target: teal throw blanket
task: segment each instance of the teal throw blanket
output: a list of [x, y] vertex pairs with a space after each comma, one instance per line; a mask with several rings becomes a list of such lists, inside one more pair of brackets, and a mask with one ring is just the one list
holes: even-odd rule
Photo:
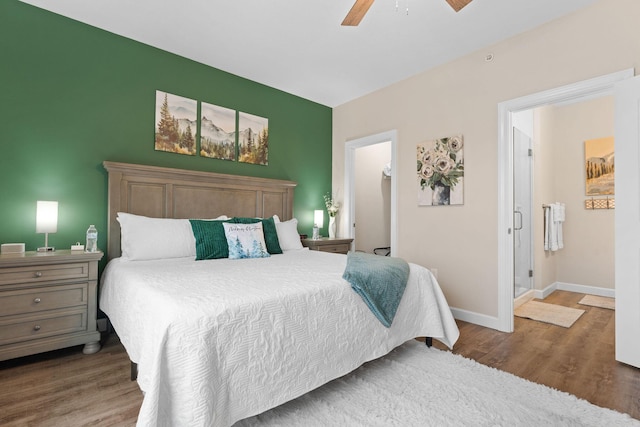
[[359, 252], [348, 252], [347, 265], [342, 277], [349, 282], [353, 290], [360, 295], [369, 308], [385, 327], [390, 327], [405, 289], [409, 275], [409, 266], [407, 262], [399, 258], [381, 256]]

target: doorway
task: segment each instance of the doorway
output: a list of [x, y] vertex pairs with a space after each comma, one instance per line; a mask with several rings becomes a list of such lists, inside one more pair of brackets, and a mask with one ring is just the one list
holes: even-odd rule
[[514, 227], [515, 229], [513, 210], [515, 205], [514, 198], [514, 148], [513, 117], [514, 113], [555, 103], [568, 102], [613, 94], [614, 85], [633, 76], [633, 68], [588, 80], [527, 96], [503, 102], [498, 105], [499, 134], [498, 139], [498, 181], [499, 185], [498, 200], [498, 323], [498, 329], [505, 332], [513, 332], [513, 289], [514, 267], [515, 263], [514, 254]]
[[390, 231], [391, 227], [390, 214], [391, 205], [390, 200], [392, 175], [390, 166], [391, 156], [391, 142], [387, 141], [357, 148], [355, 152], [355, 225], [354, 251], [379, 254], [386, 254], [390, 252]]
[[[389, 236], [390, 248], [389, 255], [394, 256], [396, 250], [397, 234], [397, 181], [393, 172], [397, 170], [396, 165], [397, 130], [389, 131], [349, 141], [345, 145], [345, 184], [344, 211], [347, 217], [341, 224], [343, 227], [346, 222], [347, 228], [347, 236], [354, 239], [354, 249], [359, 244], [355, 240], [357, 236], [356, 231], [357, 222], [356, 219], [356, 211], [357, 203], [356, 198], [357, 150], [364, 147], [371, 147], [380, 144], [388, 144], [390, 153], [390, 159], [389, 163], [390, 175], [387, 182], [382, 181], [377, 185], [389, 187], [389, 194], [388, 199], [389, 209], [388, 214], [389, 220]], [[382, 167], [378, 168], [377, 164], [374, 170], [378, 170], [382, 180], [384, 180]], [[366, 234], [366, 227], [360, 227], [365, 229]]]

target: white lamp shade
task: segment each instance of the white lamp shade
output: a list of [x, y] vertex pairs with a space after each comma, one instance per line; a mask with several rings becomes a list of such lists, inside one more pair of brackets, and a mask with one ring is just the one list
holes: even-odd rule
[[57, 233], [58, 213], [58, 201], [37, 201], [36, 224], [36, 233]]
[[318, 226], [318, 228], [322, 228], [323, 226], [323, 211], [321, 210], [315, 210], [314, 213], [314, 224]]

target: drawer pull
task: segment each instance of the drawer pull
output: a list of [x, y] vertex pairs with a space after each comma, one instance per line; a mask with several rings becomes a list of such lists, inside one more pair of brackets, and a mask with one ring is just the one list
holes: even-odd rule
[[34, 273], [34, 276], [37, 278], [42, 277], [42, 272], [38, 271]]
[[41, 329], [40, 325], [35, 325], [33, 328], [34, 331], [39, 331]]
[[41, 299], [38, 297], [36, 299], [35, 297], [33, 301], [36, 305], [37, 304], [41, 302]]

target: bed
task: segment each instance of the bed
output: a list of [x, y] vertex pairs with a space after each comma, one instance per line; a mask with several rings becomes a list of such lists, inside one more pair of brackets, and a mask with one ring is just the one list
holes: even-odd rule
[[[295, 223], [293, 212], [294, 182], [109, 162], [103, 162], [109, 174], [108, 263], [101, 278], [100, 307], [107, 315], [132, 361], [138, 365], [138, 382], [144, 397], [138, 420], [139, 426], [229, 426], [239, 420], [258, 414], [312, 390], [355, 369], [367, 361], [383, 356], [399, 345], [415, 337], [432, 337], [452, 348], [458, 336], [458, 330], [442, 292], [433, 275], [426, 269], [411, 263], [406, 287], [391, 327], [385, 327], [342, 277], [347, 263], [347, 255], [305, 250], [292, 240], [289, 230]], [[194, 255], [182, 256], [161, 253], [174, 251], [180, 244], [165, 245], [158, 237], [142, 227], [154, 244], [146, 249], [153, 256], [141, 257], [137, 245], [132, 252], [128, 215], [144, 224], [183, 224], [190, 219], [210, 220], [221, 217], [264, 218], [264, 226], [275, 217], [283, 253], [265, 257], [242, 259], [219, 258], [196, 261]], [[196, 246], [200, 244], [198, 233], [194, 230]]]

